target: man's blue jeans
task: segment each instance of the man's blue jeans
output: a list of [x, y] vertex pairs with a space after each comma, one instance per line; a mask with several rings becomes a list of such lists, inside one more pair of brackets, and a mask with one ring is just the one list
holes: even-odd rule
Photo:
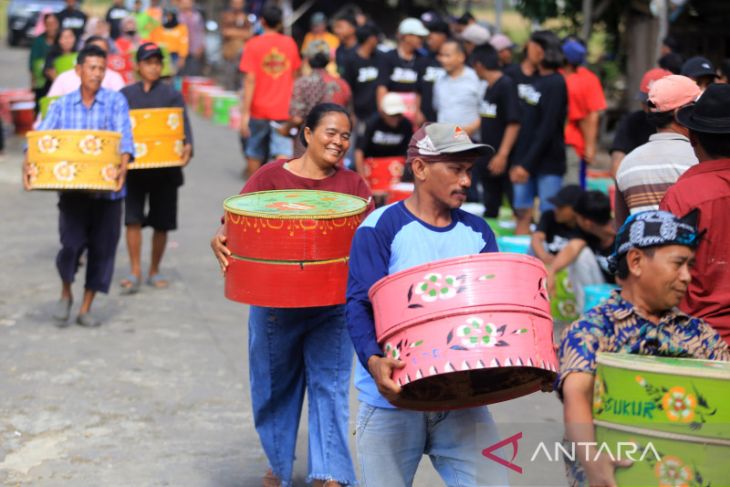
[[485, 480], [494, 486], [508, 485], [508, 477], [505, 469], [495, 464], [494, 468], [479, 460], [482, 449], [500, 440], [495, 423], [486, 407], [428, 413], [398, 409], [378, 408], [360, 401], [356, 430], [357, 446], [362, 475], [361, 482], [362, 487], [411, 487], [421, 456], [426, 453], [447, 487], [477, 487], [477, 480]]
[[344, 306], [282, 309], [251, 306], [249, 316], [249, 370], [255, 426], [273, 472], [285, 486], [290, 485], [295, 454], [296, 439], [305, 389], [308, 395], [309, 479], [335, 480], [342, 484], [355, 484], [356, 478], [348, 446], [349, 392], [353, 353], [353, 347], [346, 327]]

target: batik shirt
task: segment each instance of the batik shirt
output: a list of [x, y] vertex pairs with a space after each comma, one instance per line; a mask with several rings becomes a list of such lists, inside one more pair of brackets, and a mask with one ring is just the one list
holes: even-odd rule
[[606, 352], [730, 361], [730, 351], [727, 345], [710, 325], [701, 319], [692, 317], [675, 308], [668, 311], [662, 316], [658, 324], [653, 323], [637, 313], [633, 305], [620, 296], [620, 291], [614, 291], [609, 299], [603, 304], [588, 311], [577, 321], [564, 330], [559, 351], [560, 359], [560, 373], [557, 390], [560, 391], [566, 376], [572, 372], [585, 372], [594, 374], [596, 369], [596, 356], [598, 352]]
[[[619, 291], [615, 291], [605, 303], [588, 311], [577, 321], [564, 330], [559, 351], [560, 361], [560, 372], [557, 389], [561, 397], [563, 381], [572, 372], [583, 372], [594, 374], [596, 369], [596, 357], [598, 352], [608, 352], [730, 361], [730, 350], [717, 332], [705, 321], [683, 313], [676, 307], [666, 312], [656, 324], [639, 315], [631, 303], [622, 298]], [[579, 461], [564, 457], [568, 482], [571, 487], [588, 485], [586, 473]]]

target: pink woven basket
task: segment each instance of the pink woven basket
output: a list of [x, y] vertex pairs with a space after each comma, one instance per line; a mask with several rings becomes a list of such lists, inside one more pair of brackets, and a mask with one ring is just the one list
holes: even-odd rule
[[407, 366], [394, 372], [393, 378], [403, 389], [394, 406], [425, 411], [463, 408], [504, 401], [541, 390], [551, 391], [559, 367], [553, 344], [553, 327], [546, 287], [546, 270], [539, 260], [529, 256], [509, 253], [491, 253], [441, 260], [387, 276], [373, 285], [369, 293], [374, 309], [376, 336], [386, 355], [404, 361]]

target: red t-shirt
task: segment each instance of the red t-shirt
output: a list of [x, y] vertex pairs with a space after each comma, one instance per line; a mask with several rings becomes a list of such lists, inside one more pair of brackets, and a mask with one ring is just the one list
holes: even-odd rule
[[585, 142], [581, 131], [578, 122], [592, 112], [604, 110], [606, 106], [605, 96], [599, 79], [593, 72], [580, 65], [575, 73], [569, 74], [563, 73], [566, 82], [568, 97], [568, 120], [565, 130], [565, 144], [573, 146], [580, 157], [584, 156]]
[[368, 214], [374, 207], [371, 191], [368, 186], [359, 174], [346, 168], [337, 167], [334, 174], [324, 179], [309, 179], [294, 174], [283, 167], [287, 160], [277, 160], [266, 164], [256, 171], [241, 190], [241, 194], [260, 191], [296, 189], [329, 191], [357, 196], [368, 201]]
[[252, 73], [255, 77], [255, 84], [250, 113], [252, 118], [271, 120], [287, 120], [289, 116], [289, 104], [292, 94], [295, 75], [301, 64], [301, 59], [295, 42], [291, 37], [277, 33], [265, 33], [249, 40], [246, 44], [239, 68], [243, 73]]
[[699, 229], [706, 232], [697, 249], [695, 257], [696, 262], [691, 272], [692, 278], [688, 291], [680, 306], [682, 310], [693, 316], [705, 319], [730, 345], [730, 231], [730, 159], [701, 162], [687, 170], [666, 193], [660, 205], [660, 209], [669, 211], [680, 217], [685, 215], [694, 209], [699, 209]]

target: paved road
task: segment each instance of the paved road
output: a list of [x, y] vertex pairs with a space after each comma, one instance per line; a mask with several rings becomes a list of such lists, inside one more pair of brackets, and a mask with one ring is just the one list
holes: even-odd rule
[[[115, 282], [126, 272], [128, 262], [122, 241], [118, 254], [114, 288], [108, 296], [100, 296], [95, 306], [106, 320], [101, 329], [89, 330], [74, 326], [61, 330], [50, 324], [49, 308], [58, 297], [59, 284], [53, 261], [58, 248], [56, 194], [39, 192], [24, 193], [19, 182], [21, 140], [12, 137], [0, 166], [0, 213], [3, 217], [0, 244], [0, 389], [0, 481], [3, 485], [36, 486], [257, 486], [267, 464], [253, 427], [248, 387], [246, 319], [247, 307], [223, 299], [222, 282], [207, 244], [218, 223], [223, 198], [240, 190], [241, 159], [235, 134], [193, 117], [197, 155], [187, 170], [180, 203], [180, 230], [172, 234], [163, 269], [172, 280], [171, 289], [160, 291], [147, 287], [133, 297], [120, 296]], [[535, 395], [491, 408], [499, 422], [528, 420], [554, 423], [560, 419], [559, 403], [550, 395]], [[25, 85], [25, 50], [0, 49], [0, 87], [16, 87]], [[303, 486], [306, 473], [305, 425], [301, 426], [295, 484]], [[418, 486], [442, 485], [425, 458], [415, 481]], [[553, 465], [543, 474], [560, 481], [560, 465]], [[83, 268], [74, 289], [79, 296], [83, 283]], [[353, 390], [351, 407], [354, 416], [357, 401]]]

